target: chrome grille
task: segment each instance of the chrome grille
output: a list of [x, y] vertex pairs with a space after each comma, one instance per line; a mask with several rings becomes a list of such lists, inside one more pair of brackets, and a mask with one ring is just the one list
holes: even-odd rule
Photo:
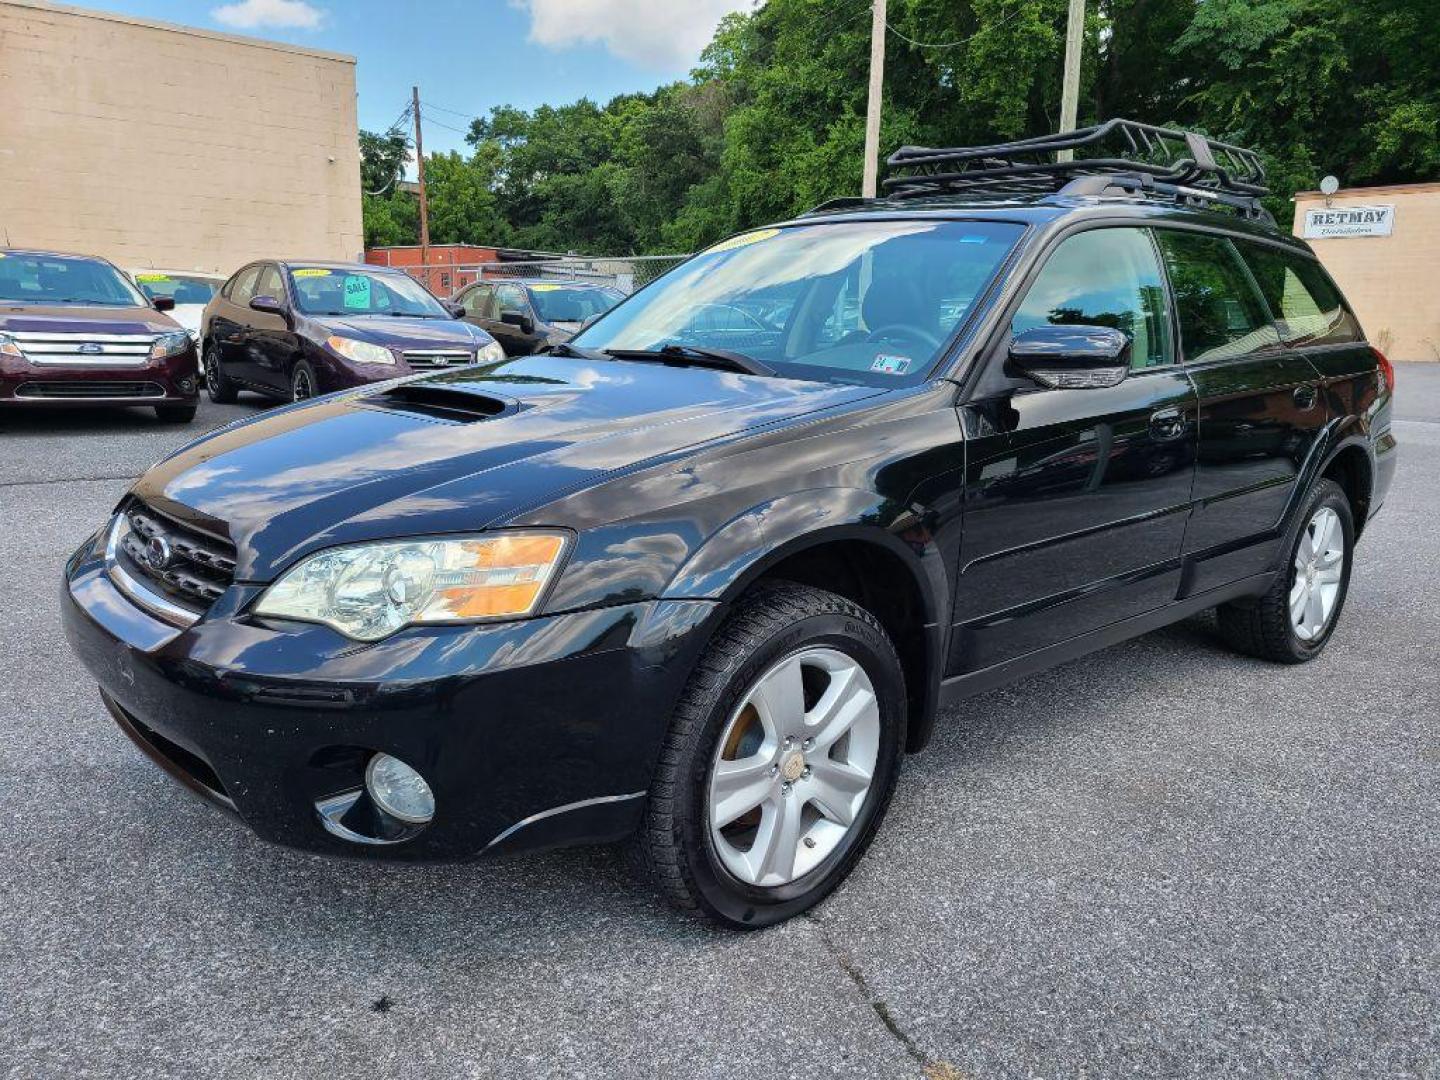
[[31, 364], [39, 366], [144, 367], [157, 335], [147, 333], [125, 334], [104, 334], [81, 332], [35, 332], [7, 331]]
[[130, 574], [159, 589], [166, 598], [197, 614], [203, 613], [234, 582], [235, 552], [230, 544], [187, 527], [137, 502], [125, 509], [116, 527], [116, 556]]
[[420, 369], [441, 368], [474, 364], [475, 355], [473, 351], [461, 350], [414, 350], [403, 352], [403, 357], [407, 364], [413, 368]]

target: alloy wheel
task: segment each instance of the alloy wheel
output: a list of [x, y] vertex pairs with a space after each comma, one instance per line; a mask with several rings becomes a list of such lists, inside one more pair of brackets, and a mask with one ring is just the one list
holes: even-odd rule
[[1292, 625], [1296, 635], [1303, 641], [1314, 641], [1322, 636], [1334, 613], [1340, 593], [1344, 567], [1345, 549], [1344, 531], [1338, 514], [1328, 506], [1321, 506], [1306, 525], [1299, 539], [1294, 562], [1294, 578], [1288, 599]]
[[771, 887], [794, 881], [819, 865], [842, 841], [854, 823], [870, 789], [877, 761], [881, 731], [879, 702], [869, 676], [856, 659], [834, 648], [809, 648], [779, 660], [757, 679], [735, 710], [720, 740], [710, 772], [707, 812], [711, 838], [719, 858], [730, 873], [749, 885]]
[[219, 393], [219, 375], [213, 349], [204, 352], [204, 372], [207, 390], [213, 398]]

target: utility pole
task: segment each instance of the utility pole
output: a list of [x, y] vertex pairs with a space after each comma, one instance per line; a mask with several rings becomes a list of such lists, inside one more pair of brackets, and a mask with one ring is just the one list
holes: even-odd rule
[[886, 23], [886, 0], [873, 0], [872, 32], [863, 170], [862, 195], [866, 198], [875, 198], [877, 191], [878, 161], [882, 90], [884, 74], [884, 54]]
[[[417, 85], [412, 90], [412, 108], [414, 121], [415, 143], [419, 197], [421, 258], [422, 267], [428, 264], [429, 229], [428, 224], [428, 207], [421, 123], [421, 106]], [[426, 273], [428, 279], [428, 269]]]
[[[1078, 96], [1084, 35], [1085, 0], [1070, 0], [1069, 4], [1062, 90], [1060, 133], [1067, 133], [1075, 130], [1077, 125]], [[1057, 161], [1066, 162], [1073, 160], [1073, 151], [1067, 149], [1057, 152]]]

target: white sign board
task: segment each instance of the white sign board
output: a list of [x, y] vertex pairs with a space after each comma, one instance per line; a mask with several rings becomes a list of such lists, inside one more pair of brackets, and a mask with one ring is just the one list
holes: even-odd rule
[[1306, 210], [1302, 236], [1307, 239], [1383, 236], [1391, 236], [1394, 219], [1394, 205], [1351, 205], [1342, 207], [1315, 208]]

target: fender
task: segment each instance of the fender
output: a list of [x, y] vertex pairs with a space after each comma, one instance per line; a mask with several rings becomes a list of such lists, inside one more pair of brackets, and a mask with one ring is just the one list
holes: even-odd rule
[[[1299, 477], [1285, 511], [1281, 532], [1283, 541], [1278, 548], [1277, 560], [1273, 568], [1281, 568], [1301, 526], [1300, 511], [1313, 485], [1342, 453], [1353, 447], [1358, 447], [1364, 452], [1369, 472], [1367, 479], [1373, 492], [1376, 466], [1374, 449], [1367, 425], [1362, 418], [1349, 414], [1327, 423], [1320, 438], [1316, 439], [1308, 456], [1299, 473]], [[1354, 523], [1357, 540], [1364, 527], [1365, 521], [1357, 519]]]
[[729, 604], [778, 563], [801, 552], [837, 541], [857, 541], [875, 546], [895, 556], [910, 574], [923, 611], [921, 633], [924, 644], [925, 685], [911, 687], [912, 704], [907, 743], [911, 751], [923, 748], [933, 729], [949, 629], [952, 590], [940, 548], [922, 514], [875, 493], [853, 488], [824, 488], [791, 493], [749, 508], [714, 533], [682, 566], [662, 595], [663, 599], [714, 599]]

